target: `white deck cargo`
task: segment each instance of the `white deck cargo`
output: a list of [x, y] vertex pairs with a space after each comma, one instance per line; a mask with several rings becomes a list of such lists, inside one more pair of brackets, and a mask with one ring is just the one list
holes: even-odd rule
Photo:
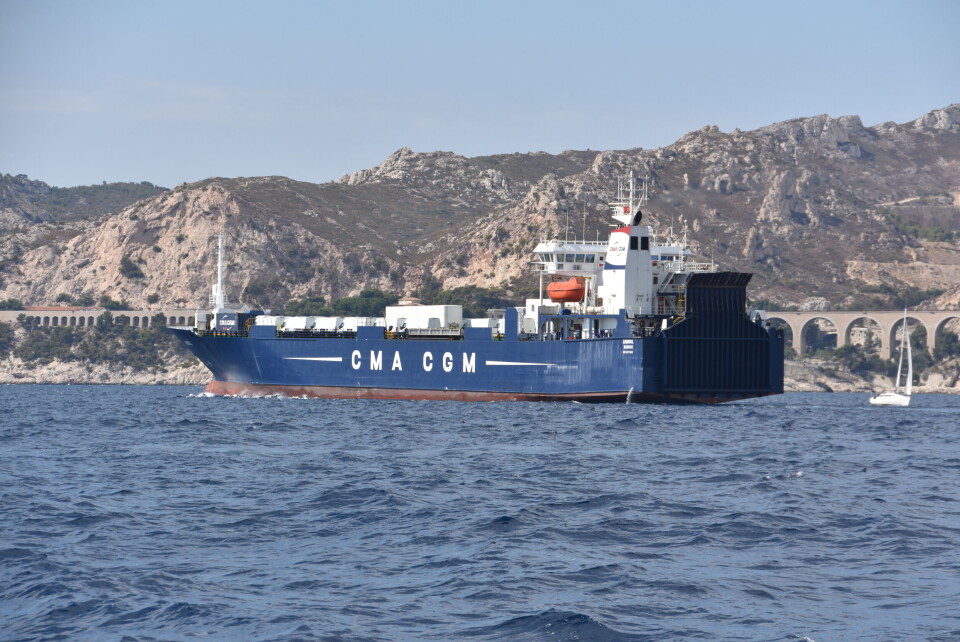
[[358, 327], [384, 326], [384, 319], [380, 317], [343, 317], [343, 331], [356, 331]]
[[339, 317], [315, 317], [314, 330], [331, 331], [336, 331], [343, 322], [343, 318]]
[[386, 311], [386, 326], [395, 330], [408, 329], [460, 329], [463, 323], [462, 312], [462, 307], [458, 305], [424, 305], [422, 306], [387, 306]]
[[302, 317], [288, 316], [283, 319], [281, 326], [284, 330], [288, 331], [312, 329], [315, 322], [315, 317]]
[[498, 319], [488, 318], [469, 318], [464, 320], [464, 327], [479, 328], [496, 328]]

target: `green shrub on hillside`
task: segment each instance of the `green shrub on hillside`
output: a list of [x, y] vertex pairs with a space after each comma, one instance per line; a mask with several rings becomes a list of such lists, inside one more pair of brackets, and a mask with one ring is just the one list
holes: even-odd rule
[[895, 368], [891, 361], [882, 359], [878, 354], [865, 352], [860, 346], [849, 344], [832, 351], [825, 351], [827, 357], [838, 361], [846, 367], [849, 371], [862, 377], [868, 377], [874, 374], [885, 374], [889, 375], [891, 367]]
[[327, 306], [323, 297], [315, 296], [313, 297], [308, 297], [302, 300], [292, 300], [287, 303], [283, 313], [289, 316], [334, 316], [333, 307]]
[[336, 316], [357, 316], [364, 317], [383, 316], [386, 306], [395, 304], [398, 300], [398, 296], [375, 289], [362, 290], [359, 296], [342, 298], [333, 303], [332, 307]]
[[71, 306], [92, 307], [96, 302], [92, 295], [88, 294], [84, 294], [76, 297], [66, 293], [60, 293], [55, 300], [56, 303], [64, 303]]
[[131, 260], [129, 254], [122, 257], [120, 264], [120, 272], [122, 276], [131, 279], [140, 279], [145, 278], [145, 274], [137, 264]]
[[934, 351], [935, 360], [940, 361], [953, 357], [960, 356], [960, 341], [957, 334], [948, 331], [944, 331], [939, 335], [937, 345]]
[[118, 310], [131, 309], [130, 304], [124, 301], [116, 301], [109, 296], [104, 294], [98, 299], [97, 305], [108, 310]]
[[6, 357], [9, 353], [14, 343], [14, 330], [12, 324], [3, 322], [0, 322], [0, 357]]

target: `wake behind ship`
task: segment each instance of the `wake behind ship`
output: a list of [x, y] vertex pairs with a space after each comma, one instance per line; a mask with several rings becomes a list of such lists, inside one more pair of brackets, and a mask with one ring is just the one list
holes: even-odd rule
[[223, 236], [219, 238], [217, 283], [213, 286], [210, 312], [197, 312], [195, 326], [170, 329], [210, 370], [214, 377], [205, 390], [218, 394], [305, 396], [309, 397], [484, 401], [685, 402], [712, 403], [783, 393], [783, 336], [758, 314], [748, 315], [745, 294], [751, 274], [718, 271], [713, 264], [694, 261], [685, 239], [668, 233], [661, 242], [651, 226], [643, 225], [632, 178], [611, 207], [617, 225], [606, 242], [545, 240], [534, 249], [540, 280], [540, 297], [484, 319], [463, 319], [461, 305], [388, 305], [384, 317], [290, 317], [227, 308], [223, 288]]

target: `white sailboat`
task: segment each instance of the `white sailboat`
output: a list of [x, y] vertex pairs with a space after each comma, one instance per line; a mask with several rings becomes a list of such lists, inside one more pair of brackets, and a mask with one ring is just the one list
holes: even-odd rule
[[[896, 380], [894, 390], [881, 393], [869, 399], [870, 404], [876, 405], [909, 407], [912, 390], [912, 355], [907, 322], [907, 312], [905, 308], [903, 321], [901, 329], [902, 333], [902, 339], [900, 347], [900, 355]], [[904, 350], [906, 351], [907, 359], [907, 375], [905, 385], [902, 393], [900, 385], [903, 367]]]

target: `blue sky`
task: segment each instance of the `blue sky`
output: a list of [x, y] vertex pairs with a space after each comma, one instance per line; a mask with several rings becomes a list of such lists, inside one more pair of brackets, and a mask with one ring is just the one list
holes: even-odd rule
[[960, 0], [873, 1], [554, 1], [265, 2], [90, 0], [0, 0], [0, 172], [27, 175], [55, 186], [146, 180], [168, 187], [213, 176], [281, 175], [319, 183], [374, 165], [401, 146], [420, 151], [446, 150], [467, 156], [501, 153], [664, 146], [705, 125], [748, 130], [785, 119], [819, 114], [860, 115], [867, 126], [885, 121], [904, 122], [960, 100]]

